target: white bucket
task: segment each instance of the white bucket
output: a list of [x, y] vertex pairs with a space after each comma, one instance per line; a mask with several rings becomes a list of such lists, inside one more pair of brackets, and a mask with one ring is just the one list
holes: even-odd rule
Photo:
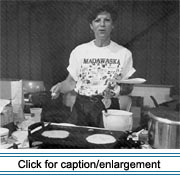
[[122, 131], [128, 131], [132, 130], [133, 122], [132, 113], [127, 111], [120, 110], [116, 110], [111, 109], [107, 110], [107, 112], [103, 111], [102, 110], [103, 115], [103, 119], [104, 127], [109, 130]]

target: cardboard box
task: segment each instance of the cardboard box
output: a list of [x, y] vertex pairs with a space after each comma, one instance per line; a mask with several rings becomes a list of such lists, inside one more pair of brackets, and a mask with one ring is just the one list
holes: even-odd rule
[[0, 84], [0, 99], [11, 99], [11, 81], [2, 81], [1, 79]]
[[10, 80], [1, 80], [0, 83], [0, 99], [6, 99], [11, 101], [13, 107], [13, 105], [22, 105], [24, 104], [23, 89], [23, 81], [21, 80], [12, 81]]
[[[22, 117], [21, 118], [19, 117], [24, 115], [20, 114], [20, 109], [22, 109], [23, 109], [24, 105], [23, 84], [22, 86], [22, 80], [14, 80], [16, 81], [8, 80], [1, 80], [0, 83], [0, 99], [5, 99], [10, 100], [10, 103], [11, 107], [8, 106], [8, 107], [5, 106], [3, 111], [1, 114], [1, 125], [3, 125], [3, 126], [10, 123], [11, 122], [18, 121], [20, 122], [25, 119]], [[21, 114], [24, 111], [21, 110]]]
[[12, 106], [8, 105], [9, 106], [5, 106], [2, 112], [1, 114], [0, 112], [0, 127], [2, 127], [14, 121], [13, 118], [14, 120], [13, 115], [13, 110]]

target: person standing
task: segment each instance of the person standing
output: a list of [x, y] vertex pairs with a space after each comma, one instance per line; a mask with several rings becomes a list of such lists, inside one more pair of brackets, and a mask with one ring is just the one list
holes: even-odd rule
[[98, 127], [103, 127], [102, 120], [102, 110], [110, 108], [113, 109], [118, 109], [118, 100], [115, 98], [120, 94], [128, 94], [133, 90], [132, 85], [127, 85], [125, 86], [119, 83], [120, 80], [129, 78], [135, 71], [133, 66], [132, 53], [126, 48], [122, 46], [111, 40], [111, 34], [114, 28], [114, 23], [117, 18], [117, 13], [114, 8], [108, 5], [100, 5], [102, 6], [97, 6], [90, 11], [88, 18], [90, 28], [94, 34], [94, 38], [92, 41], [79, 45], [71, 52], [69, 60], [69, 65], [67, 69], [69, 73], [67, 77], [64, 81], [58, 83], [51, 88], [52, 95], [52, 99], [57, 99], [60, 93], [65, 94], [69, 92], [73, 91], [77, 94], [75, 103], [72, 110], [76, 110], [77, 116], [74, 120], [74, 123], [78, 125]]

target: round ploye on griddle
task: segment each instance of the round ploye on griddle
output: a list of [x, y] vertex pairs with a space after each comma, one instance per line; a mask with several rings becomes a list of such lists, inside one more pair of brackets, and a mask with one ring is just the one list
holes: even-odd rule
[[116, 141], [115, 137], [112, 136], [107, 134], [94, 134], [89, 136], [85, 139], [90, 143], [95, 144], [109, 144], [117, 142]]
[[69, 136], [69, 132], [64, 130], [48, 130], [50, 131], [45, 131], [42, 133], [42, 137], [43, 136], [50, 138], [60, 138], [58, 139], [67, 138]]

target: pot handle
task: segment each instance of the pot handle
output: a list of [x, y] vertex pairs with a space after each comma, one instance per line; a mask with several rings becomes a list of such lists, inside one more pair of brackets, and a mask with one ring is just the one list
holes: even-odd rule
[[150, 112], [148, 112], [148, 117], [149, 115], [150, 119], [148, 122], [148, 132], [151, 128], [152, 126], [152, 118]]
[[150, 96], [150, 97], [152, 100], [156, 108], [160, 107], [159, 106], [159, 103], [158, 105], [157, 101], [154, 96]]

